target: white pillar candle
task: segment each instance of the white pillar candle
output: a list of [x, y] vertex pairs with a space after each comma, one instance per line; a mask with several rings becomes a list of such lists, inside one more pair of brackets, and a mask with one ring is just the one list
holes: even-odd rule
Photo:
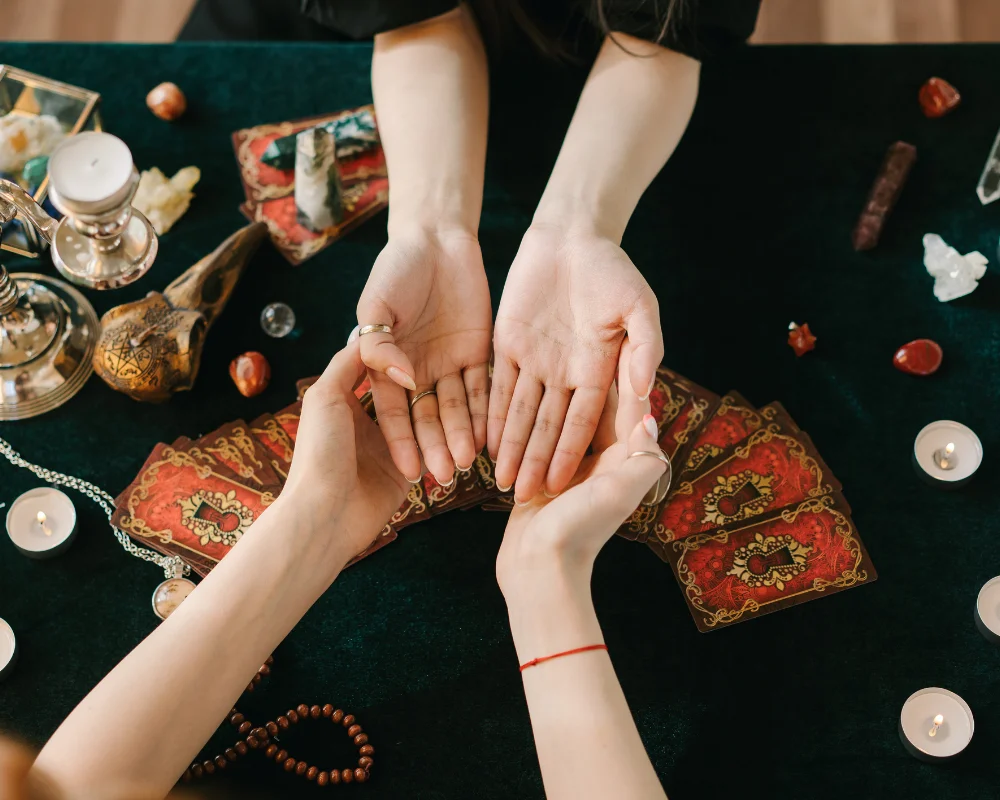
[[974, 730], [974, 721], [971, 709], [961, 697], [946, 689], [931, 687], [919, 691], [910, 696], [902, 707], [899, 725], [901, 741], [908, 752], [916, 758], [930, 762], [938, 762], [950, 760], [962, 752], [971, 740]]
[[951, 420], [938, 420], [927, 425], [918, 433], [914, 444], [913, 459], [916, 467], [928, 481], [943, 488], [957, 487], [969, 482], [983, 461], [983, 447], [977, 435], [967, 426]]
[[6, 621], [0, 618], [0, 680], [6, 677], [9, 672], [13, 667], [17, 656], [17, 648], [16, 639], [12, 628]]
[[975, 612], [975, 620], [977, 628], [984, 637], [995, 644], [1000, 644], [1000, 575], [985, 583], [977, 597]]
[[120, 139], [105, 132], [84, 132], [66, 139], [53, 150], [48, 163], [50, 185], [59, 198], [73, 202], [97, 202], [109, 198], [124, 187], [132, 174], [133, 160], [129, 147]]
[[23, 494], [14, 501], [7, 513], [6, 526], [8, 536], [21, 553], [32, 558], [46, 558], [56, 555], [66, 549], [73, 540], [76, 529], [77, 515], [72, 502], [66, 494], [52, 487], [39, 487]]

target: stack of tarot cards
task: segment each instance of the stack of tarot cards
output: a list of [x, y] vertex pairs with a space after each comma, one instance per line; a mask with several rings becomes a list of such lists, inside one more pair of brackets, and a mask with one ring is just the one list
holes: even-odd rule
[[[618, 530], [620, 537], [645, 544], [671, 567], [699, 629], [709, 631], [874, 580], [877, 574], [859, 537], [839, 484], [809, 439], [778, 402], [756, 409], [736, 392], [718, 396], [667, 369], [660, 368], [650, 399], [659, 426], [661, 447], [672, 460], [674, 477], [669, 493], [659, 505], [640, 507]], [[142, 543], [183, 559], [198, 573], [205, 576], [280, 492], [292, 461], [303, 394], [315, 378], [298, 382], [299, 401], [274, 414], [266, 414], [250, 422], [234, 421], [194, 441], [186, 438], [155, 447], [134, 482], [118, 498], [113, 523]], [[478, 506], [493, 510], [510, 510], [514, 498], [497, 490], [489, 457], [479, 455], [473, 468], [445, 488], [428, 475], [408, 492], [405, 501], [373, 543], [352, 564], [392, 542], [403, 528], [444, 512]], [[356, 390], [363, 405], [374, 413], [367, 384]]]

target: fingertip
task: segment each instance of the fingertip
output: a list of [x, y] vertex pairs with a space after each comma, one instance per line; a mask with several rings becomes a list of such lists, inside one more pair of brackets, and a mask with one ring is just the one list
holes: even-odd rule
[[359, 335], [360, 325], [356, 325], [351, 332], [348, 337], [347, 342], [349, 344], [357, 339]]
[[414, 378], [396, 366], [388, 366], [385, 371], [386, 376], [398, 385], [411, 391], [416, 391], [416, 384]]

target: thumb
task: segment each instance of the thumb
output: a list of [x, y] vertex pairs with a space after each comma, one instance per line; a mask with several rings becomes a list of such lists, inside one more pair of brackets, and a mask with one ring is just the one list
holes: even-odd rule
[[[371, 370], [385, 374], [391, 380], [404, 388], [412, 391], [416, 389], [414, 369], [409, 359], [395, 343], [392, 333], [372, 332], [360, 336], [362, 362]], [[363, 302], [358, 305], [358, 319], [362, 331], [366, 325], [391, 324], [394, 317], [390, 309], [381, 301]]]
[[651, 392], [657, 369], [663, 359], [664, 347], [657, 300], [651, 289], [647, 288], [625, 321], [627, 334], [632, 346], [632, 350], [629, 362], [629, 380], [636, 395], [642, 400], [646, 400]]

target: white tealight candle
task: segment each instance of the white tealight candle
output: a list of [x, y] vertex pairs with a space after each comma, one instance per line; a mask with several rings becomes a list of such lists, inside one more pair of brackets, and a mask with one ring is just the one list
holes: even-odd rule
[[986, 639], [995, 644], [1000, 644], [1000, 575], [988, 581], [981, 589], [977, 598], [975, 610], [975, 621], [977, 628]]
[[120, 139], [105, 132], [84, 132], [66, 139], [52, 151], [48, 164], [50, 185], [60, 200], [72, 202], [87, 203], [98, 202], [109, 198], [123, 188], [129, 180], [133, 169], [133, 160], [129, 147]]
[[913, 461], [918, 473], [930, 483], [941, 488], [955, 488], [966, 484], [973, 476], [983, 461], [983, 447], [977, 435], [967, 426], [951, 420], [940, 420], [928, 424], [918, 434], [914, 442]]
[[974, 730], [974, 719], [970, 707], [959, 695], [945, 689], [933, 687], [918, 691], [909, 697], [902, 707], [899, 725], [900, 738], [907, 751], [916, 758], [930, 762], [943, 762], [954, 758], [964, 750], [971, 740]]
[[13, 630], [9, 624], [0, 617], [0, 680], [6, 677], [15, 664], [18, 652], [16, 640]]
[[20, 552], [31, 558], [48, 558], [63, 552], [71, 543], [75, 535], [77, 518], [75, 507], [67, 495], [52, 487], [39, 487], [23, 494], [13, 502], [6, 515], [6, 529], [9, 537]]

